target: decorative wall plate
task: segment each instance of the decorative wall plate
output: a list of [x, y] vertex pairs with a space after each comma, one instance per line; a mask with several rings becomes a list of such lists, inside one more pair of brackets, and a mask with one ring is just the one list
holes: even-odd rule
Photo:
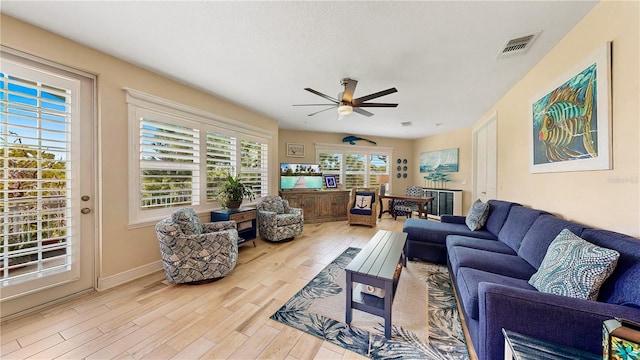
[[403, 175], [403, 178], [407, 178], [408, 176], [407, 172], [406, 174], [405, 172]]
[[398, 158], [397, 161], [398, 165], [399, 164], [402, 162], [401, 159]]
[[401, 178], [401, 173], [397, 173], [397, 178]]
[[399, 164], [397, 167], [397, 171], [401, 171], [402, 168]]
[[407, 166], [403, 166], [403, 170], [406, 172], [408, 169], [408, 167]]
[[407, 164], [408, 163], [407, 159], [404, 159], [403, 162], [405, 164]]

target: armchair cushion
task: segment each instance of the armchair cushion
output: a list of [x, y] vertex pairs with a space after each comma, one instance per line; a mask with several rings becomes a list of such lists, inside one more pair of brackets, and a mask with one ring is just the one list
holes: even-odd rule
[[360, 194], [356, 193], [356, 201], [355, 201], [353, 209], [366, 210], [371, 210], [371, 205], [373, 201], [374, 197], [374, 195], [370, 195]]
[[186, 207], [178, 209], [172, 213], [171, 218], [174, 223], [178, 225], [182, 233], [186, 235], [200, 234], [203, 232], [203, 228], [202, 223], [199, 218], [196, 212], [191, 208]]

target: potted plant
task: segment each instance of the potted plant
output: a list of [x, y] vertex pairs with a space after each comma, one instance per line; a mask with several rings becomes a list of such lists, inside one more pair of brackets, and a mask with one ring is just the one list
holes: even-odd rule
[[229, 174], [225, 182], [222, 183], [217, 193], [217, 197], [220, 201], [223, 207], [230, 209], [238, 209], [241, 205], [242, 202], [245, 197], [252, 201], [255, 197], [254, 193], [251, 187], [243, 183], [240, 179], [240, 174], [237, 174], [235, 178]]

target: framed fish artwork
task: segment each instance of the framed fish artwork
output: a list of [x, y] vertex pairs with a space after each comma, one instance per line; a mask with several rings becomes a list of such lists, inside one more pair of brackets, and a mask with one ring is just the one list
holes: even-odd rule
[[610, 87], [611, 65], [611, 43], [607, 43], [582, 61], [567, 73], [559, 78], [530, 100], [531, 112], [530, 155], [530, 173], [602, 170], [611, 168], [611, 113], [610, 106], [611, 92]]

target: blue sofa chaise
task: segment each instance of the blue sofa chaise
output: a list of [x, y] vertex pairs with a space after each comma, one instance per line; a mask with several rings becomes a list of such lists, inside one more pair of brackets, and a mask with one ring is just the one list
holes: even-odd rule
[[[464, 216], [443, 217], [442, 223], [421, 219], [407, 219], [404, 230], [408, 233], [406, 256], [447, 264], [472, 343], [480, 360], [503, 359], [504, 346], [503, 328], [545, 340], [573, 347], [596, 354], [601, 354], [602, 321], [616, 317], [640, 321], [640, 240], [632, 237], [611, 231], [594, 229], [557, 217], [542, 210], [533, 209], [505, 201], [489, 201], [490, 211], [485, 228], [477, 231], [465, 230]], [[563, 229], [569, 229], [572, 233], [593, 244], [619, 252], [620, 256], [614, 271], [602, 285], [596, 301], [579, 299], [541, 292], [529, 284], [529, 279], [539, 268], [551, 243]]]

